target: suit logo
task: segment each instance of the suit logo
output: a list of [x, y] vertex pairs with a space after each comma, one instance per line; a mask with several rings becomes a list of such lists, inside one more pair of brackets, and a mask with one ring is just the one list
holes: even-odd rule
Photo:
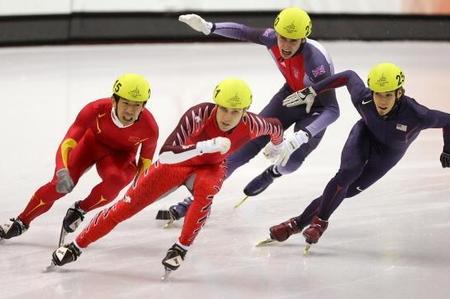
[[364, 100], [363, 99], [362, 104], [365, 105], [369, 103], [372, 102], [372, 99], [368, 99], [370, 100]]
[[407, 125], [402, 125], [404, 124], [397, 123], [396, 128], [398, 130], [405, 132], [407, 131]]

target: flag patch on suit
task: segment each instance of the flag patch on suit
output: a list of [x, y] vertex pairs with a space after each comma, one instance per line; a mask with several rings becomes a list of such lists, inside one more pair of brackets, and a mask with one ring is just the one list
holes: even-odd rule
[[405, 132], [407, 131], [407, 126], [399, 123], [397, 123], [396, 128], [398, 130]]

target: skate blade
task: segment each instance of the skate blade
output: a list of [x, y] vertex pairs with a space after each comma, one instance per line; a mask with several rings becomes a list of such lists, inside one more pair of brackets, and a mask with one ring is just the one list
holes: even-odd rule
[[247, 200], [249, 196], [246, 196], [233, 207], [236, 208], [237, 208], [241, 205]]
[[303, 255], [308, 255], [310, 251], [311, 246], [312, 245], [307, 243], [305, 246], [303, 253]]
[[174, 226], [174, 220], [172, 220], [168, 221], [168, 222], [164, 224], [163, 228], [166, 229], [170, 228]]
[[270, 244], [276, 241], [277, 240], [270, 239], [272, 238], [268, 238], [266, 239], [261, 241], [256, 244], [255, 247], [259, 247]]
[[62, 226], [59, 239], [58, 244], [58, 248], [63, 246], [65, 241], [65, 239], [68, 234], [68, 233]]
[[43, 272], [46, 273], [52, 272], [56, 271], [57, 267], [55, 263], [52, 261], [50, 264], [50, 265], [43, 269]]
[[161, 280], [163, 281], [167, 281], [169, 277], [172, 272], [173, 271], [167, 268], [163, 269], [165, 270], [165, 273], [161, 276]]

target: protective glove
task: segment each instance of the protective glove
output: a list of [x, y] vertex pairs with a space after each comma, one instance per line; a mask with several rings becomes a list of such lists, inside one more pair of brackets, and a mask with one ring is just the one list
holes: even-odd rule
[[263, 153], [265, 157], [273, 162], [275, 162], [278, 157], [281, 153], [283, 149], [283, 142], [280, 142], [282, 143], [276, 145], [271, 142], [269, 142], [266, 146], [263, 151]]
[[309, 113], [314, 102], [315, 96], [317, 95], [313, 88], [311, 86], [300, 91], [295, 92], [290, 95], [284, 99], [282, 105], [288, 107], [292, 107], [304, 104], [306, 104], [306, 108], [305, 109], [307, 113]]
[[57, 180], [56, 191], [59, 193], [65, 194], [69, 193], [73, 190], [74, 186], [74, 183], [71, 177], [67, 168], [61, 168], [63, 169], [59, 169], [56, 173]]
[[230, 149], [231, 143], [231, 142], [228, 138], [224, 137], [218, 137], [211, 139], [197, 142], [196, 147], [200, 152], [201, 153], [199, 154], [221, 152], [219, 153], [224, 154]]
[[206, 35], [209, 35], [213, 26], [214, 25], [210, 22], [205, 21], [204, 19], [199, 16], [195, 14], [187, 14], [185, 15], [180, 15], [178, 20], [184, 23], [185, 23], [195, 30], [199, 32], [201, 32]]
[[440, 156], [440, 159], [442, 167], [445, 168], [450, 167], [450, 154], [443, 151]]
[[298, 131], [290, 134], [286, 136], [283, 142], [283, 146], [282, 150], [275, 163], [276, 165], [280, 165], [283, 167], [286, 165], [289, 159], [291, 154], [296, 150], [303, 144], [308, 142], [309, 140], [309, 134], [304, 131], [300, 130]]

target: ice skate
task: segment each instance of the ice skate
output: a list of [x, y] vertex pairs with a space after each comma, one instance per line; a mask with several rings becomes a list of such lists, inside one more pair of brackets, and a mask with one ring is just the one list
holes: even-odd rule
[[173, 271], [168, 268], [163, 269], [165, 270], [165, 273], [161, 276], [161, 280], [164, 281], [166, 281], [169, 277], [172, 272]]
[[156, 216], [157, 221], [158, 220], [167, 220], [167, 223], [165, 223], [164, 228], [170, 228], [175, 221], [180, 219], [184, 217], [186, 215], [187, 211], [187, 210], [192, 202], [192, 197], [188, 197], [183, 200], [183, 201], [178, 203], [178, 204], [172, 206], [167, 210], [159, 210]]
[[159, 210], [156, 217], [157, 220], [164, 220], [168, 221], [164, 224], [163, 228], [170, 228], [176, 220], [180, 219], [179, 218], [175, 210], [170, 207], [169, 210]]
[[257, 243], [256, 246], [258, 247], [270, 244], [276, 242], [282, 242], [286, 240], [293, 234], [300, 233], [302, 229], [297, 224], [297, 223], [294, 218], [277, 225], [273, 226], [269, 229], [270, 233], [270, 237]]
[[234, 208], [237, 208], [241, 205], [247, 200], [249, 196], [246, 195], [243, 199], [241, 199], [238, 203], [234, 205]]
[[0, 240], [13, 238], [18, 236], [26, 232], [29, 227], [29, 226], [24, 224], [19, 218], [12, 218], [11, 217], [10, 222], [3, 224], [0, 225]]
[[274, 171], [274, 165], [272, 165], [269, 167], [263, 172], [248, 183], [244, 189], [244, 194], [247, 196], [255, 196], [261, 193], [265, 190], [273, 183], [274, 179], [279, 177], [282, 175], [280, 174], [276, 174]]
[[[53, 252], [52, 257], [52, 264], [55, 266], [62, 266], [68, 263], [70, 263], [76, 261], [77, 259], [81, 254], [81, 250], [76, 246], [74, 242], [71, 243], [60, 247]], [[50, 267], [52, 266], [51, 264]]]
[[87, 213], [79, 207], [80, 201], [77, 201], [68, 209], [64, 218], [63, 221], [59, 239], [58, 244], [59, 247], [63, 246], [65, 241], [65, 237], [66, 237], [68, 233], [71, 233], [75, 231], [84, 219], [84, 215]]
[[277, 225], [273, 226], [269, 229], [270, 233], [270, 238], [276, 241], [281, 242], [282, 242], [288, 239], [291, 235], [296, 234], [301, 232], [303, 228], [298, 225], [294, 217], [290, 219]]
[[306, 245], [304, 251], [304, 255], [308, 254], [312, 244], [316, 244], [324, 232], [327, 228], [328, 224], [328, 221], [320, 219], [319, 217], [315, 216], [314, 217], [309, 227], [303, 232], [303, 236], [305, 237]]
[[172, 271], [174, 271], [178, 269], [184, 259], [187, 252], [188, 251], [184, 249], [177, 244], [176, 243], [172, 245], [172, 246], [168, 251], [166, 255], [162, 261], [165, 271], [164, 275], [161, 278], [161, 280], [165, 280], [168, 278]]
[[267, 238], [267, 239], [262, 240], [257, 243], [256, 243], [255, 247], [259, 247], [264, 246], [275, 242], [277, 241], [271, 238]]

